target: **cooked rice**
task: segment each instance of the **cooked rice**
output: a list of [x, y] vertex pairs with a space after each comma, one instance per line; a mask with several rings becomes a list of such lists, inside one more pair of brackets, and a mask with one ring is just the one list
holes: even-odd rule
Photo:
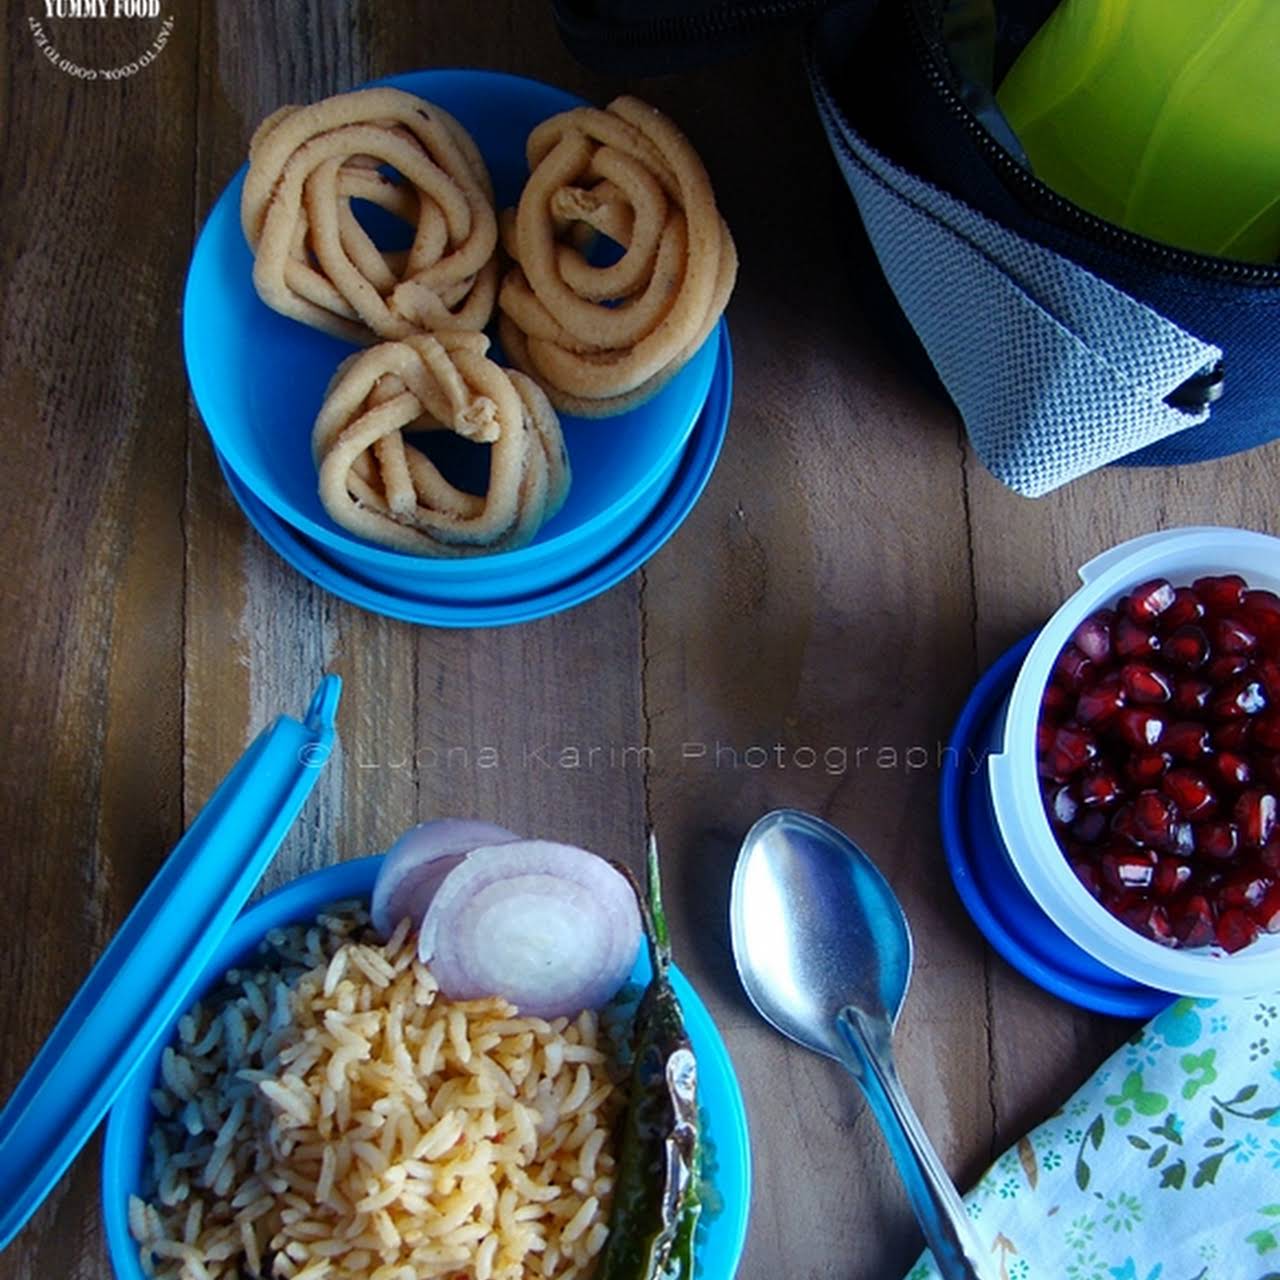
[[610, 1055], [595, 1015], [586, 1011], [573, 1021], [524, 1018], [502, 999], [453, 1002], [440, 995], [405, 921], [385, 945], [372, 938], [363, 906], [347, 902], [327, 909], [313, 926], [270, 931], [257, 969], [228, 972], [224, 985], [180, 1020], [177, 1044], [164, 1049], [152, 1131], [149, 1200], [130, 1197], [129, 1222], [145, 1273], [165, 1280], [233, 1280], [246, 1276], [301, 1280], [423, 1280], [437, 1276], [511, 1280], [589, 1277], [605, 1240], [615, 1167], [611, 1136], [622, 1098], [608, 1071]]

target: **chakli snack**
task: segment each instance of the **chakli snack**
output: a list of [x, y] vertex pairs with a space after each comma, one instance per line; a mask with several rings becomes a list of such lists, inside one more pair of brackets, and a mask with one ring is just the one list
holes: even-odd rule
[[[487, 358], [488, 339], [480, 333], [440, 332], [382, 344], [348, 358], [337, 370], [313, 429], [313, 451], [319, 470], [319, 497], [332, 519], [353, 533], [402, 551], [440, 557], [484, 554], [524, 546], [562, 505], [569, 486], [569, 467], [558, 418], [539, 386], [520, 372], [504, 370]], [[426, 455], [403, 438], [404, 430], [449, 429], [473, 441], [492, 444], [488, 490], [482, 498], [449, 483]]]
[[[514, 218], [503, 222], [504, 246], [517, 265], [504, 278], [499, 296], [501, 341], [511, 360], [538, 380], [558, 409], [582, 416], [599, 417], [620, 413], [654, 394], [696, 351], [720, 317], [736, 278], [737, 258], [732, 238], [718, 211], [706, 171], [692, 146], [669, 119], [643, 102], [626, 96], [615, 99], [606, 110], [579, 107], [546, 120], [531, 133], [526, 147], [531, 173]], [[626, 248], [621, 260], [608, 267], [593, 266], [583, 254], [583, 228], [603, 234]]]
[[[253, 136], [241, 207], [243, 232], [255, 255], [253, 278], [258, 295], [274, 310], [361, 345], [422, 331], [481, 330], [491, 318], [497, 283], [497, 231], [491, 183], [482, 157], [465, 129], [441, 108], [394, 88], [374, 88], [338, 95], [309, 106], [284, 106], [266, 119]], [[352, 199], [370, 201], [415, 228], [411, 248], [393, 253], [376, 247], [351, 210]], [[397, 172], [399, 180], [382, 171], [388, 165]]]

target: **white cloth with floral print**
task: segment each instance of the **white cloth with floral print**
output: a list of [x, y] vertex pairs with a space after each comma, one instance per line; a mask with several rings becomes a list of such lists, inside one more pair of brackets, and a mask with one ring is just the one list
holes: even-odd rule
[[[964, 1201], [1000, 1280], [1280, 1280], [1280, 994], [1271, 997], [1176, 1001], [1115, 1053], [1057, 1114], [1001, 1156]], [[925, 1253], [906, 1280], [938, 1280], [931, 1254]]]

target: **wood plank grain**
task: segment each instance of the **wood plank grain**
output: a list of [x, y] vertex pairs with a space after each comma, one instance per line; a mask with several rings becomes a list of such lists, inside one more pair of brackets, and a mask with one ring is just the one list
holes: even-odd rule
[[639, 640], [637, 588], [633, 582], [566, 614], [517, 628], [469, 633], [422, 632], [419, 641], [418, 776], [422, 816], [463, 812], [495, 820], [521, 833], [559, 839], [640, 865], [644, 825], [644, 741], [639, 711]]
[[853, 215], [833, 194], [830, 164], [798, 61], [763, 55], [645, 90], [687, 127], [710, 164], [722, 206], [738, 240], [744, 269], [729, 315], [736, 356], [735, 406], [725, 454], [705, 498], [677, 538], [645, 571], [645, 702], [656, 757], [650, 805], [667, 857], [677, 952], [724, 1030], [746, 1093], [757, 1167], [752, 1226], [741, 1276], [889, 1276], [903, 1272], [921, 1245], [902, 1190], [857, 1088], [837, 1067], [780, 1041], [746, 1006], [734, 976], [727, 935], [727, 891], [736, 846], [749, 824], [770, 808], [789, 804], [819, 813], [846, 829], [872, 853], [904, 901], [918, 940], [918, 971], [897, 1042], [904, 1080], [944, 1158], [959, 1174], [974, 1173], [990, 1139], [982, 949], [954, 899], [939, 853], [935, 812], [939, 749], [972, 677], [971, 591], [955, 423], [907, 385], [848, 298], [842, 220]]
[[[0, 1002], [0, 1095], [7, 1094], [180, 830], [184, 396], [173, 283], [181, 278], [189, 243], [193, 125], [194, 24], [179, 22], [157, 63], [122, 81], [85, 83], [54, 67], [39, 53], [25, 16], [14, 11], [0, 53], [6, 143], [0, 166], [0, 428], [8, 445], [0, 482], [0, 539], [7, 567], [0, 627], [0, 841], [8, 852], [0, 869], [0, 892], [11, 910], [0, 966], [5, 996]], [[95, 1142], [0, 1260], [0, 1277], [99, 1276], [102, 1255]], [[141, 52], [140, 24], [123, 23], [83, 30], [65, 22], [44, 24], [60, 51], [89, 67], [115, 67]], [[140, 182], [155, 188], [148, 202], [135, 199]]]
[[[863, 314], [844, 248], [852, 218], [812, 113], [794, 41], [710, 70], [631, 84], [582, 69], [560, 45], [547, 4], [388, 0], [348, 5], [273, 0], [184, 11], [158, 63], [120, 85], [77, 85], [37, 57], [22, 23], [0, 24], [0, 92], [9, 142], [0, 163], [0, 422], [9, 449], [0, 476], [0, 541], [8, 555], [0, 636], [0, 837], [7, 848], [0, 887], [14, 907], [10, 946], [0, 950], [0, 1080], [7, 1090], [165, 852], [254, 734], [280, 712], [299, 713], [324, 669], [345, 676], [339, 749], [263, 887], [344, 856], [380, 849], [414, 819], [464, 811], [637, 862], [646, 823], [661, 835], [679, 958], [723, 1029], [748, 1097], [757, 1188], [743, 1278], [900, 1275], [921, 1243], [869, 1112], [836, 1067], [783, 1043], [745, 1004], [732, 970], [726, 923], [728, 878], [741, 834], [766, 808], [789, 803], [825, 814], [868, 847], [901, 895], [917, 935], [917, 975], [897, 1041], [903, 1077], [947, 1163], [962, 1183], [1060, 1101], [1128, 1030], [1053, 1001], [987, 954], [946, 880], [935, 830], [939, 751], [978, 668], [1048, 613], [1069, 589], [1075, 565], [1125, 536], [1175, 522], [1221, 520], [1275, 531], [1280, 445], [1231, 462], [1173, 472], [1110, 472], [1033, 505], [1002, 491], [962, 447], [956, 423], [879, 344], [880, 316]], [[627, 87], [670, 111], [705, 155], [743, 255], [743, 278], [730, 315], [737, 359], [736, 403], [727, 450], [703, 501], [671, 544], [624, 586], [568, 614], [515, 629], [471, 633], [421, 630], [366, 614], [327, 596], [290, 570], [249, 529], [225, 487], [201, 423], [185, 406], [176, 314], [193, 233], [238, 165], [256, 122], [282, 102], [310, 100], [396, 70], [462, 65], [494, 67], [551, 81], [599, 102]], [[106, 1275], [94, 1151], [88, 1152], [0, 1264], [0, 1280]]]
[[[189, 498], [186, 758], [188, 762], [185, 809], [190, 820], [254, 734], [281, 713], [300, 714], [321, 675], [329, 669], [345, 677], [339, 717], [340, 743], [261, 886], [263, 892], [307, 869], [332, 862], [337, 855], [371, 852], [414, 819], [417, 789], [406, 773], [358, 771], [352, 764], [370, 740], [392, 744], [403, 754], [410, 754], [414, 722], [414, 641], [411, 629], [336, 601], [295, 573], [249, 529], [226, 489], [204, 430], [193, 412]], [[358, 12], [330, 5], [277, 3], [242, 11], [209, 5], [204, 12], [201, 58], [208, 71], [201, 95], [199, 175], [201, 219], [240, 163], [257, 122], [283, 103], [314, 100], [380, 72], [368, 57]], [[382, 18], [394, 30], [394, 13]]]
[[[1116, 468], [1080, 479], [1064, 490], [1032, 503], [1005, 490], [970, 457], [968, 472], [976, 571], [978, 651], [985, 666], [1013, 641], [1038, 626], [1078, 586], [1077, 568], [1095, 555], [1131, 537], [1154, 530], [1190, 524], [1228, 524], [1276, 534], [1280, 521], [1272, 498], [1280, 481], [1280, 446], [1275, 444], [1236, 458], [1180, 469]], [[994, 1147], [1002, 1148], [1054, 1110], [1130, 1032], [1130, 1024], [1077, 1011], [1037, 990], [998, 960], [992, 962], [991, 1013], [993, 1030]]]

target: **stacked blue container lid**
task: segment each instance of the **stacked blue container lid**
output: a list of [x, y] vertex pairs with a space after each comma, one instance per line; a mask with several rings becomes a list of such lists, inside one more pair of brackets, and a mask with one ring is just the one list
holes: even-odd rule
[[[561, 418], [573, 476], [567, 503], [528, 546], [515, 551], [459, 559], [435, 559], [405, 554], [355, 538], [332, 521], [319, 502], [310, 431], [330, 377], [352, 347], [268, 309], [253, 292], [251, 255], [239, 225], [243, 169], [218, 199], [203, 230], [190, 269], [184, 304], [184, 351], [193, 393], [233, 495], [262, 537], [300, 572], [335, 594], [374, 612], [428, 625], [470, 627], [522, 622], [565, 609], [610, 588], [650, 557], [682, 522], [705, 487], [723, 442], [731, 401], [732, 359], [723, 320], [692, 359], [651, 400], [618, 417], [600, 420]], [[527, 175], [524, 145], [531, 128], [547, 117], [582, 104], [580, 99], [551, 86], [498, 72], [423, 70], [384, 81], [444, 107], [470, 131], [489, 165], [499, 209], [515, 206]], [[485, 464], [478, 446], [447, 440], [459, 483], [483, 485]]]

